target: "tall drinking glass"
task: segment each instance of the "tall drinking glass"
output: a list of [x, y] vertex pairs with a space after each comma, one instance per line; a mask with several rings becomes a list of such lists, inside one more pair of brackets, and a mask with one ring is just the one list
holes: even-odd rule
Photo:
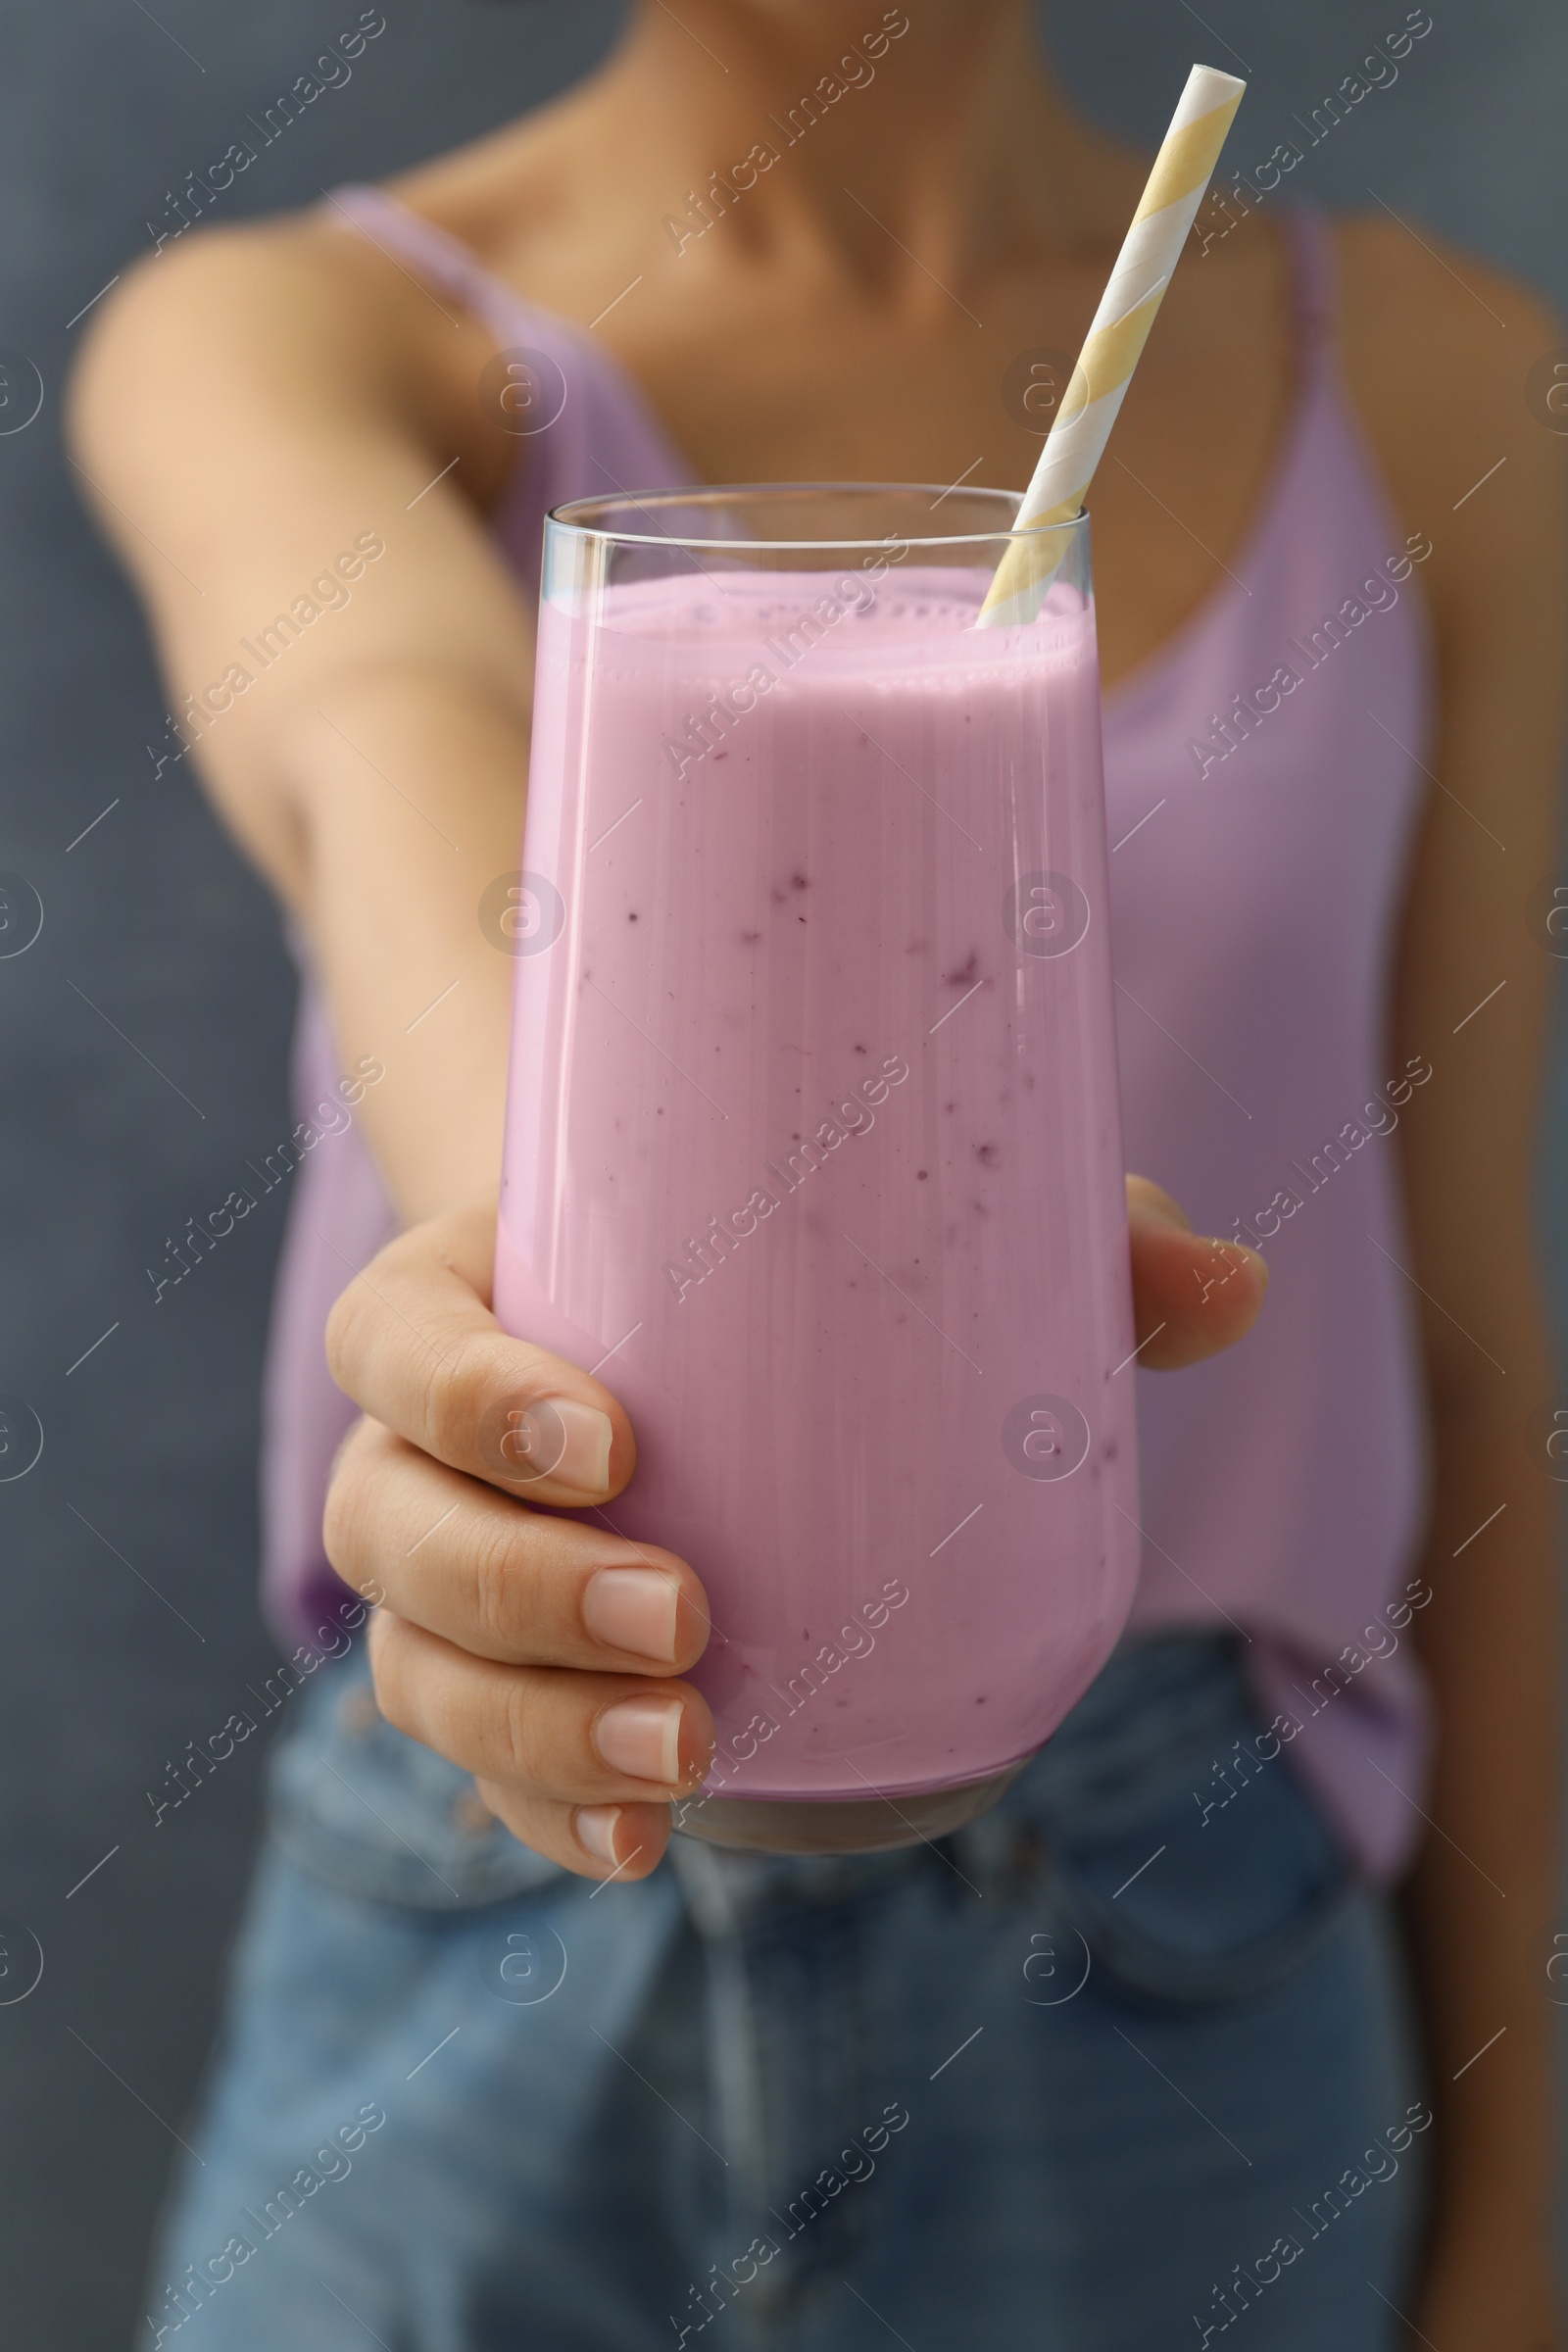
[[[1130, 1610], [1138, 1560], [1132, 1313], [1113, 1016], [1098, 672], [1087, 517], [1033, 534], [1061, 559], [1037, 620], [991, 630], [972, 625], [1019, 505], [1011, 492], [834, 484], [686, 491], [575, 502], [547, 525], [523, 870], [499, 885], [491, 929], [517, 957], [495, 1301], [502, 1325], [602, 1374], [632, 1416], [639, 1463], [613, 1522], [689, 1559], [709, 1592], [713, 1635], [695, 1673], [718, 1729], [713, 1772], [677, 1826], [719, 1842], [789, 1851], [870, 1850], [939, 1834], [984, 1809], [1057, 1725], [1106, 1658]], [[516, 1458], [518, 1494], [550, 1464], [538, 1431]]]

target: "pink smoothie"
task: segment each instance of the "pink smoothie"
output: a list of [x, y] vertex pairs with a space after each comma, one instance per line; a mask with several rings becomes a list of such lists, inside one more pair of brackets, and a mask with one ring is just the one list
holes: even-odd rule
[[519, 951], [496, 1291], [502, 1324], [598, 1371], [624, 1401], [639, 1439], [638, 1472], [608, 1517], [691, 1561], [711, 1598], [714, 1638], [694, 1676], [714, 1709], [719, 1743], [710, 1791], [816, 1799], [929, 1789], [990, 1774], [1040, 1745], [1091, 1681], [1127, 1618], [1139, 1561], [1132, 1323], [1110, 972], [1098, 678], [1092, 606], [1062, 587], [1034, 626], [974, 631], [986, 575], [960, 566], [868, 571], [715, 572], [604, 590], [589, 617], [543, 606], [523, 878], [510, 930]]

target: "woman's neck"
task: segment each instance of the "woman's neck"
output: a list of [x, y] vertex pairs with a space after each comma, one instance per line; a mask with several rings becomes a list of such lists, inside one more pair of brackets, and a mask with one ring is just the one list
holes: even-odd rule
[[732, 232], [754, 247], [814, 245], [823, 270], [856, 277], [888, 299], [906, 284], [912, 301], [925, 300], [933, 278], [959, 296], [997, 270], [1115, 242], [1143, 178], [1138, 160], [1077, 119], [1044, 66], [1025, 0], [918, 0], [883, 11], [869, 0], [851, 12], [838, 0], [760, 4], [760, 0], [682, 0], [679, 16], [648, 0], [604, 71], [579, 95], [577, 127], [614, 158], [619, 202], [646, 201], [678, 240], [683, 220], [700, 229], [704, 214], [733, 213]]

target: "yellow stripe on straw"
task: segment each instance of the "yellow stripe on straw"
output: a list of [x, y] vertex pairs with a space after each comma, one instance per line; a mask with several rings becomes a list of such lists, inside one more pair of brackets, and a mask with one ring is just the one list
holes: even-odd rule
[[[1163, 142], [1134, 219], [1134, 225], [1194, 190], [1205, 189], [1246, 86], [1238, 81], [1233, 94], [1197, 119], [1171, 129]], [[1195, 68], [1194, 74], [1209, 70]]]
[[[1026, 531], [1077, 516], [1246, 86], [1244, 82], [1211, 69], [1195, 65], [1161, 147], [1018, 514], [1016, 528]], [[1065, 551], [1064, 541], [1011, 539], [976, 620], [982, 628], [1033, 620]]]

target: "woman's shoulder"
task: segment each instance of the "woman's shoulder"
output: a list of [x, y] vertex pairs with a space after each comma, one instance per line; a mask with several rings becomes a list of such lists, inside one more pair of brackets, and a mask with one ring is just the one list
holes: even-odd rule
[[[243, 225], [193, 229], [172, 246], [138, 263], [101, 309], [77, 361], [72, 387], [73, 429], [96, 442], [95, 418], [108, 407], [114, 444], [155, 460], [165, 442], [188, 451], [192, 431], [226, 447], [238, 431], [376, 425], [460, 449], [467, 461], [465, 477], [478, 496], [515, 451], [484, 431], [473, 388], [494, 345], [482, 322], [459, 307], [436, 303], [418, 278], [327, 204]], [[126, 387], [136, 387], [135, 417], [125, 416]]]
[[432, 305], [441, 270], [427, 260], [430, 250], [466, 257], [473, 279], [528, 296], [531, 280], [569, 280], [581, 270], [583, 241], [603, 232], [601, 220], [580, 182], [581, 143], [573, 126], [577, 101], [570, 97], [369, 188], [330, 191], [305, 209], [229, 227], [195, 226], [129, 270], [99, 317], [118, 333], [127, 319], [176, 343], [205, 329], [231, 347], [236, 334], [267, 341], [278, 354], [304, 348], [318, 373], [341, 351], [363, 371], [383, 363], [417, 372], [449, 372], [471, 389], [470, 343], [485, 357], [490, 343], [481, 320], [462, 299]]
[[1333, 228], [1339, 275], [1339, 348], [1345, 380], [1400, 515], [1432, 538], [1438, 561], [1435, 577], [1451, 579], [1484, 549], [1552, 529], [1561, 498], [1568, 426], [1568, 329], [1537, 288], [1433, 233], [1425, 223], [1387, 210], [1339, 218]]
[[194, 228], [170, 247], [137, 263], [104, 306], [90, 343], [142, 337], [174, 360], [198, 345], [248, 357], [262, 345], [283, 366], [294, 353], [307, 354], [315, 370], [329, 370], [335, 354], [353, 358], [362, 369], [380, 361], [407, 364], [436, 339], [420, 332], [420, 290], [366, 236], [355, 232], [329, 200], [319, 206], [244, 224]]

